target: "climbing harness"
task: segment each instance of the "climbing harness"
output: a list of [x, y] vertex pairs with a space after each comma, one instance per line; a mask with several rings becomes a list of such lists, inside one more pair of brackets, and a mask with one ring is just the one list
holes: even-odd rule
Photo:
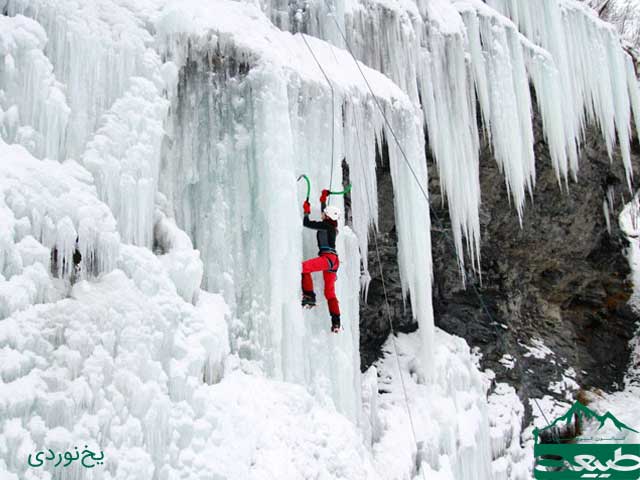
[[326, 260], [327, 258], [329, 269], [326, 271], [332, 273], [337, 273], [336, 263], [335, 263], [327, 256], [325, 256]]

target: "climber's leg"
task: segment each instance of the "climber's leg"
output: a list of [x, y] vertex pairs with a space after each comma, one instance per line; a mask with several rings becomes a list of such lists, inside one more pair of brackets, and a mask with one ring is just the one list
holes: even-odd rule
[[335, 289], [335, 284], [337, 277], [337, 273], [336, 273], [339, 263], [337, 256], [332, 256], [330, 263], [330, 270], [325, 271], [323, 272], [324, 284], [324, 294], [328, 304], [328, 309], [331, 317], [332, 325], [331, 330], [337, 333], [340, 329], [340, 311], [339, 302], [336, 296]]
[[324, 271], [323, 274], [325, 286], [324, 287], [324, 293], [326, 300], [327, 298], [329, 313], [332, 315], [340, 315], [339, 302], [336, 296], [335, 289], [335, 283], [337, 278], [337, 274], [333, 272]]
[[321, 271], [326, 269], [328, 263], [325, 257], [317, 257], [312, 259], [307, 260], [302, 263], [302, 277], [301, 282], [303, 294], [302, 302], [303, 306], [315, 306], [315, 295], [312, 276], [311, 275], [312, 272]]

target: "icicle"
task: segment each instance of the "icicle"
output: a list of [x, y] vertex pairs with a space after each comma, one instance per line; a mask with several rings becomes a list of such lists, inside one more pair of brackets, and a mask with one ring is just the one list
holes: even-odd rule
[[559, 184], [562, 185], [563, 180], [567, 184], [570, 171], [575, 181], [578, 170], [578, 159], [576, 138], [566, 138], [565, 118], [562, 111], [562, 88], [559, 73], [552, 58], [548, 52], [525, 41], [525, 52], [527, 59], [527, 68], [536, 93], [537, 104], [542, 118], [544, 135], [548, 145], [553, 167]]
[[[391, 127], [399, 138], [400, 147], [394, 142], [389, 142], [389, 154], [394, 193], [396, 224], [398, 228], [398, 258], [404, 294], [410, 293], [412, 313], [417, 320], [422, 341], [421, 361], [426, 383], [430, 380], [433, 374], [434, 335], [433, 310], [431, 301], [432, 269], [430, 225], [430, 212], [426, 195], [426, 187], [428, 180], [422, 137], [422, 124], [418, 119], [399, 115], [395, 112], [387, 111], [387, 115], [390, 119]], [[385, 134], [389, 139], [392, 133], [386, 128]], [[399, 149], [404, 149], [404, 154]]]
[[56, 261], [57, 275], [60, 278], [68, 278], [72, 274], [74, 266], [73, 258], [76, 246], [77, 233], [71, 220], [65, 216], [56, 224], [56, 231], [57, 235], [54, 249]]
[[490, 133], [490, 137], [497, 162], [504, 174], [508, 190], [513, 197], [517, 212], [521, 222], [526, 193], [531, 192], [535, 181], [535, 166], [533, 148], [533, 133], [531, 124], [532, 108], [523, 50], [518, 33], [514, 26], [504, 22], [481, 2], [473, 3], [471, 9], [464, 1], [457, 4], [467, 27], [468, 35], [474, 65], [472, 69], [486, 128]]
[[607, 230], [607, 231], [611, 236], [611, 225], [609, 208], [609, 204], [606, 198], [603, 201], [603, 212], [605, 219]]
[[352, 185], [351, 202], [354, 232], [358, 238], [362, 257], [363, 271], [361, 278], [361, 288], [365, 299], [369, 282], [371, 278], [368, 271], [367, 253], [369, 249], [369, 232], [370, 228], [378, 229], [378, 207], [376, 165], [376, 132], [380, 132], [382, 127], [382, 120], [376, 111], [372, 101], [363, 104], [348, 102], [344, 107], [345, 157], [349, 163], [350, 171], [350, 180]]
[[379, 417], [378, 406], [378, 394], [379, 388], [376, 368], [372, 365], [362, 376], [363, 413], [364, 420], [363, 427], [365, 442], [367, 446], [372, 447], [381, 437], [383, 428]]
[[434, 25], [425, 24], [423, 34], [424, 48], [421, 52], [421, 67], [419, 85], [429, 138], [429, 145], [438, 164], [441, 191], [448, 199], [454, 241], [460, 268], [464, 273], [464, 257], [463, 238], [467, 239], [472, 267], [480, 269], [480, 228], [478, 212], [480, 201], [478, 154], [479, 145], [473, 89], [469, 81], [466, 62], [465, 39], [462, 22], [457, 29], [450, 25], [445, 26], [438, 24], [441, 12], [428, 10]]
[[565, 135], [567, 142], [567, 149], [574, 175], [577, 170], [577, 163], [573, 158], [574, 144], [579, 145], [587, 122], [599, 125], [610, 156], [616, 143], [620, 146], [629, 186], [631, 186], [630, 139], [630, 104], [636, 101], [628, 90], [634, 87], [635, 82], [630, 82], [627, 58], [613, 27], [597, 18], [596, 14], [586, 6], [571, 0], [554, 0], [539, 2], [524, 0], [488, 0], [488, 4], [513, 19], [527, 37], [550, 52], [560, 73], [562, 88], [562, 108], [565, 118]]
[[640, 135], [640, 86], [637, 78], [633, 59], [630, 55], [626, 55], [625, 58], [630, 101], [636, 129], [636, 136]]
[[383, 73], [396, 83], [414, 102], [418, 104], [418, 87], [419, 55], [420, 39], [419, 35], [421, 19], [417, 8], [408, 1], [402, 8], [390, 8], [390, 4], [385, 4], [375, 1], [366, 0], [345, 10], [343, 31], [347, 38], [347, 43], [357, 58], [370, 67]]

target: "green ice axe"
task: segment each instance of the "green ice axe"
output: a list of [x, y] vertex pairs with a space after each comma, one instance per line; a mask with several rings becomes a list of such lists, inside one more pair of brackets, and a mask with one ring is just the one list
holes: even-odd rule
[[343, 189], [345, 190], [337, 192], [331, 191], [328, 193], [331, 195], [345, 195], [350, 193], [353, 185], [349, 184]]
[[[306, 180], [307, 186], [307, 193], [306, 198], [308, 202], [309, 199], [311, 186], [310, 181], [307, 175], [305, 174], [301, 174], [297, 179], [298, 182], [302, 179]], [[352, 188], [352, 184], [350, 184], [345, 187], [343, 191], [330, 191], [329, 194], [332, 195], [345, 195], [350, 193]]]
[[310, 193], [311, 186], [310, 181], [307, 175], [305, 174], [301, 174], [297, 179], [297, 181], [299, 181], [304, 178], [307, 184], [307, 191], [306, 200], [309, 201]]

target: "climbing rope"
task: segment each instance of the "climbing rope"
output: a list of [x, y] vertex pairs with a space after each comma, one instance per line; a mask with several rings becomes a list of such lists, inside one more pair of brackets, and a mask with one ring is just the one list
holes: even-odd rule
[[[435, 217], [442, 228], [443, 224], [436, 212], [431, 207], [428, 196], [406, 154], [400, 142], [379, 101], [360, 66], [360, 65], [352, 50], [349, 46], [345, 35], [335, 17], [335, 13], [332, 11], [330, 16], [333, 20], [345, 44], [347, 50], [353, 59], [380, 113], [400, 152], [402, 157], [410, 171], [430, 209], [431, 214]], [[493, 318], [480, 294], [472, 281], [471, 285], [479, 300], [482, 308], [489, 318], [493, 321]], [[455, 244], [449, 235], [447, 238], [455, 251]], [[329, 9], [332, 10], [331, 5], [325, 0]], [[465, 269], [465, 278], [468, 274]]]
[[[386, 285], [377, 235], [375, 233], [373, 236], [383, 293], [385, 304], [385, 311], [389, 326], [397, 365], [407, 413], [414, 442], [418, 449], [418, 443], [414, 421], [409, 402], [404, 376], [399, 357], [395, 329], [393, 323]], [[357, 119], [355, 120], [355, 128], [358, 146], [358, 150], [360, 158], [360, 164], [362, 171], [363, 178], [365, 177], [364, 164], [364, 159], [361, 148], [359, 129]], [[367, 182], [363, 182], [365, 187], [365, 193], [369, 204], [371, 203], [371, 199], [368, 187]]]
[[[392, 341], [403, 393], [404, 400], [409, 420], [412, 436], [418, 452], [418, 443], [414, 421], [409, 402], [406, 384], [400, 362], [395, 332], [388, 295], [377, 237], [374, 234], [374, 241], [385, 302], [385, 311], [390, 329]], [[325, 71], [307, 41], [304, 34], [301, 34], [306, 45], [314, 60], [324, 76], [331, 89], [332, 95], [332, 146], [330, 191], [331, 191], [334, 165], [334, 145], [335, 127], [334, 108], [335, 104], [333, 87]], [[358, 140], [358, 148], [361, 159], [361, 165], [364, 175], [364, 168], [363, 157], [360, 145], [360, 137], [358, 127], [356, 121], [356, 133]], [[351, 185], [349, 185], [341, 192], [329, 192], [332, 194], [348, 194], [351, 190]], [[373, 93], [356, 60], [356, 64], [369, 88], [377, 104], [377, 99]], [[370, 202], [370, 195], [365, 181], [365, 190], [369, 204]], [[391, 128], [379, 104], [378, 105], [389, 128]], [[397, 138], [396, 141], [405, 158], [408, 162]], [[309, 186], [308, 176], [299, 176], [298, 180], [304, 177]], [[418, 178], [410, 167], [416, 179]], [[337, 63], [337, 59], [334, 54], [334, 58]], [[422, 473], [424, 479], [424, 470]]]
[[[383, 119], [385, 124], [400, 152], [402, 157], [418, 186], [429, 208], [432, 215], [442, 227], [443, 223], [437, 214], [431, 207], [428, 196], [406, 154], [398, 138], [379, 101], [365, 75], [347, 40], [346, 36], [335, 16], [335, 12], [327, 0], [325, 0], [326, 5], [331, 13], [330, 16], [335, 24], [336, 28], [343, 40], [346, 48], [351, 56], [371, 95]], [[376, 236], [374, 234], [374, 242], [380, 270], [381, 280], [385, 301], [387, 315], [392, 335], [394, 351], [397, 360], [406, 407], [411, 426], [412, 434], [416, 445], [418, 444], [413, 419], [409, 405], [407, 392], [398, 356], [398, 352], [388, 298], [384, 277], [380, 260], [380, 254]], [[492, 324], [498, 325], [473, 281], [468, 283], [471, 287], [478, 299], [482, 309]], [[445, 236], [455, 251], [455, 245], [453, 240], [447, 232]], [[535, 398], [535, 403], [546, 421], [546, 416]], [[468, 272], [464, 270], [465, 279], [469, 278]], [[367, 196], [370, 202], [369, 192], [367, 190]], [[364, 165], [361, 160], [362, 169]], [[446, 232], [444, 228], [442, 230]]]
[[361, 68], [360, 64], [348, 44], [347, 38], [338, 22], [337, 21], [331, 5], [329, 5], [328, 0], [325, 0], [327, 6], [331, 12], [330, 16], [333, 20], [343, 40], [347, 50], [353, 59], [359, 72], [363, 79], [376, 105], [382, 116], [384, 121], [392, 136], [402, 156], [413, 176], [425, 199], [429, 205], [428, 196], [407, 156], [388, 119], [379, 101], [365, 75]]
[[[304, 33], [301, 33], [302, 38], [316, 64], [322, 73], [331, 90], [332, 108], [331, 123], [332, 127], [331, 132], [331, 165], [329, 189], [330, 191], [332, 188], [334, 165], [334, 161], [335, 153], [334, 155], [335, 143], [335, 95], [334, 88], [329, 78], [308, 42]], [[329, 198], [329, 204], [330, 202], [330, 196]]]
[[[393, 347], [400, 379], [403, 396], [412, 435], [416, 450], [419, 454], [419, 443], [417, 437], [414, 418], [411, 409], [405, 380], [399, 357], [399, 353], [388, 294], [377, 236], [373, 234], [376, 254], [385, 304], [385, 311], [390, 330]], [[336, 26], [366, 85], [400, 151], [412, 174], [429, 205], [428, 197], [406, 155], [403, 148], [383, 110], [356, 58], [349, 46], [346, 37], [332, 12], [331, 16], [336, 24]], [[364, 165], [363, 156], [360, 143], [360, 136], [357, 120], [355, 123], [361, 167], [364, 175]], [[370, 193], [365, 181], [365, 192], [368, 202], [371, 203]], [[424, 469], [421, 469], [422, 476], [426, 479]]]
[[[327, 6], [331, 12], [330, 16], [333, 20], [344, 42], [346, 48], [351, 56], [371, 95], [385, 123], [399, 150], [404, 161], [409, 169], [421, 192], [430, 210], [431, 214], [437, 221], [440, 225], [441, 229], [445, 231], [443, 222], [431, 207], [428, 196], [406, 154], [400, 142], [379, 101], [360, 66], [358, 61], [348, 43], [346, 36], [343, 31], [336, 18], [332, 6], [325, 0]], [[481, 295], [472, 280], [470, 284], [480, 303], [482, 309], [491, 321], [495, 321]], [[455, 251], [455, 244], [450, 235], [445, 235], [446, 238]], [[465, 269], [465, 279], [470, 278], [468, 273]]]

